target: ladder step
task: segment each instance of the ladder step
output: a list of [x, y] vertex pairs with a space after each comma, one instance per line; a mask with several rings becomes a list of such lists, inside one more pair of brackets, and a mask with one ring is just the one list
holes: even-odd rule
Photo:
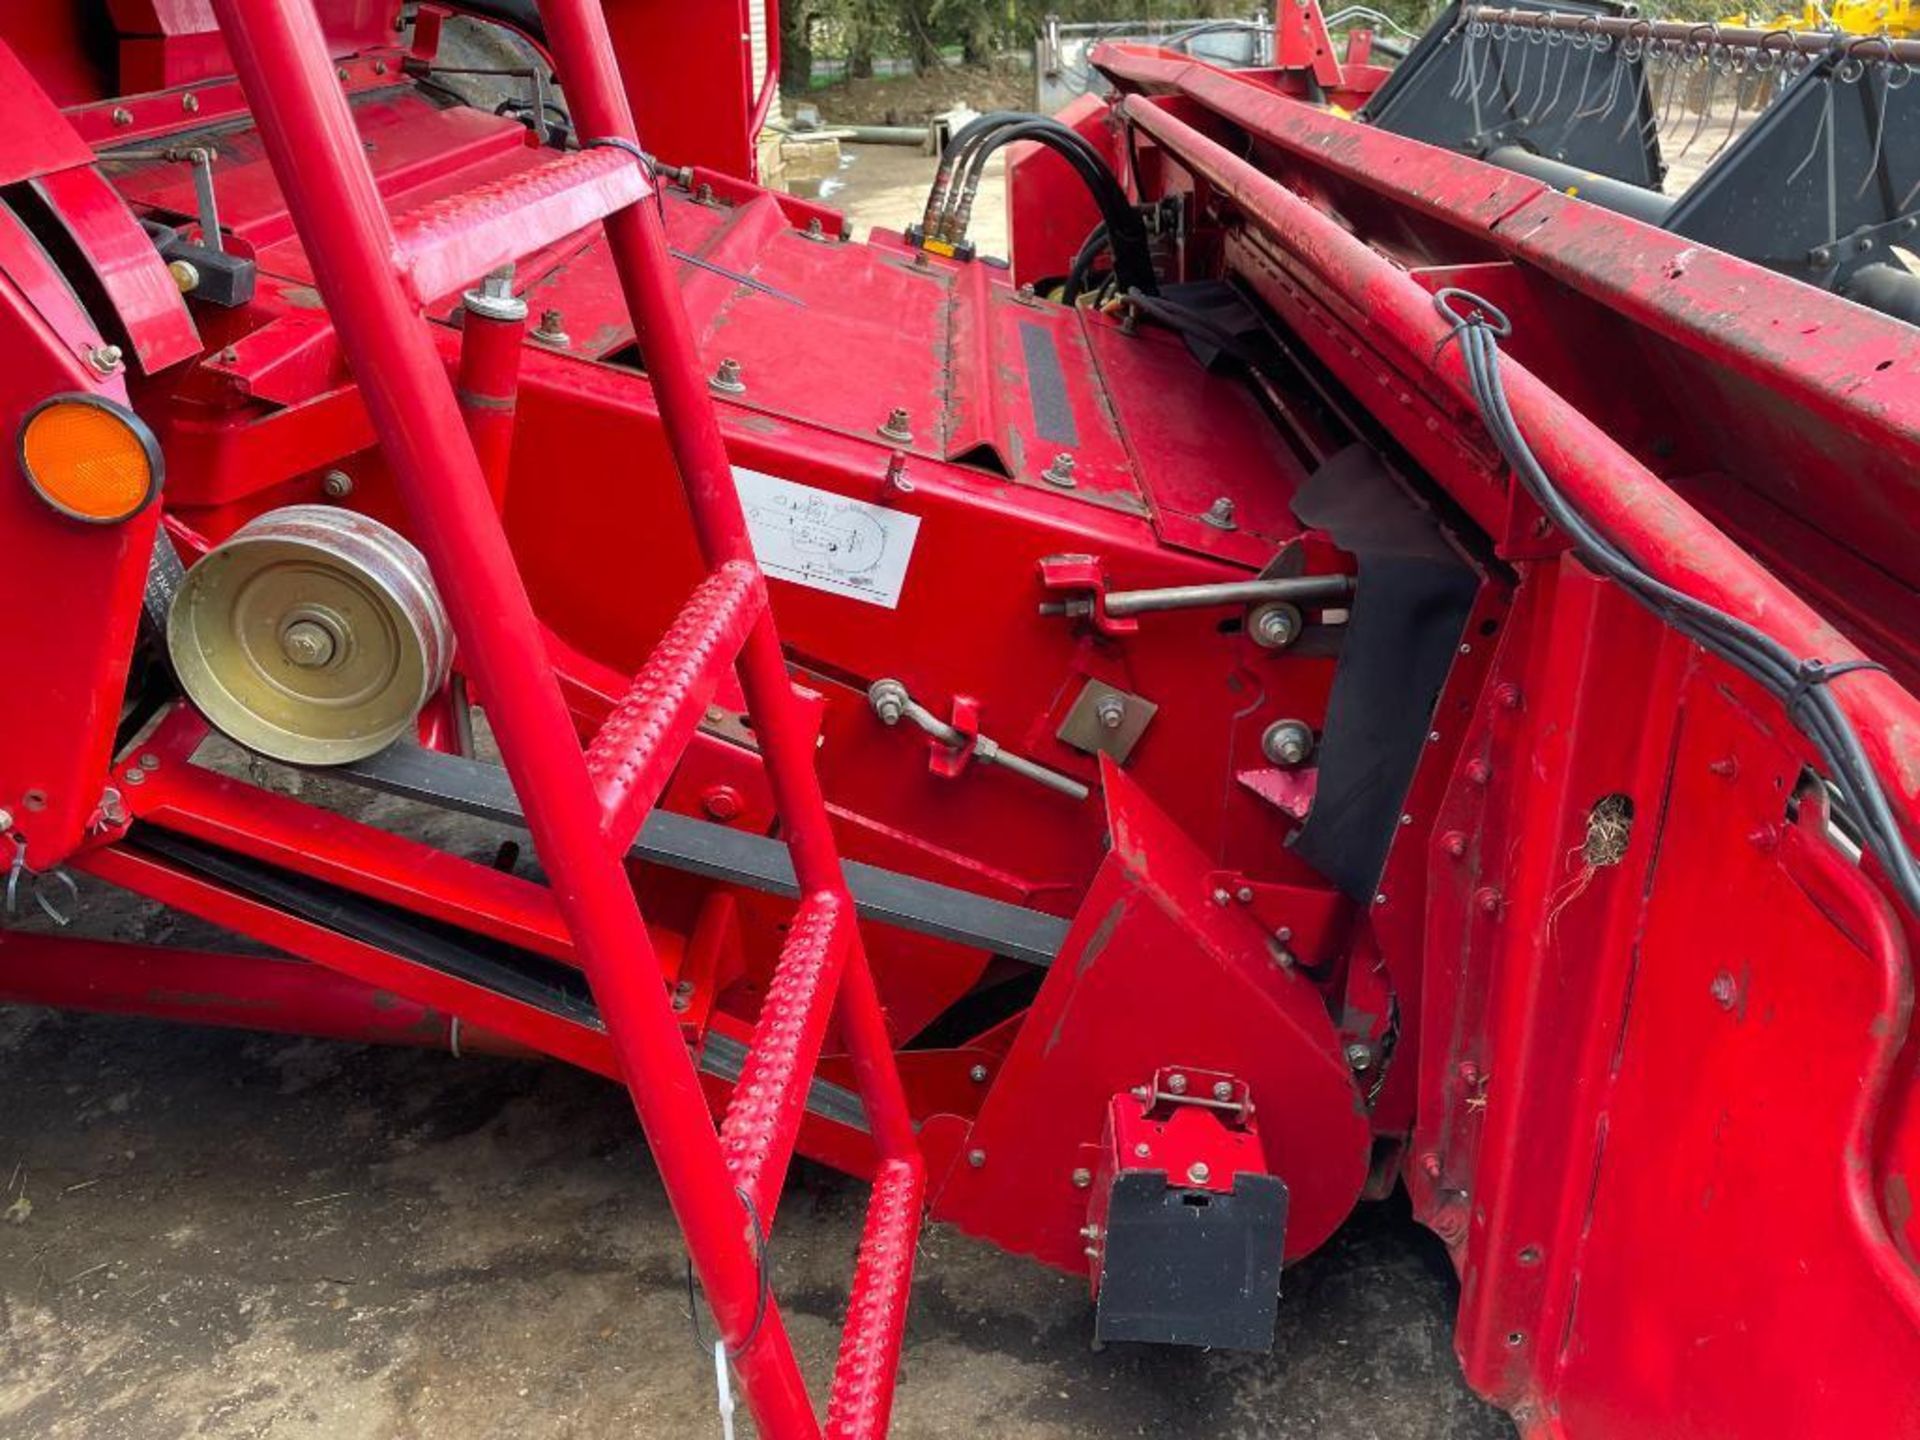
[[486, 185], [445, 198], [394, 218], [401, 265], [415, 299], [423, 305], [467, 287], [494, 270], [518, 261], [649, 195], [649, 183], [637, 158], [613, 147], [596, 147], [570, 153]]
[[826, 1433], [828, 1440], [874, 1440], [886, 1433], [897, 1373], [920, 1224], [924, 1173], [916, 1159], [882, 1161], [875, 1176], [829, 1403]]
[[737, 560], [720, 568], [698, 587], [649, 658], [631, 688], [606, 718], [586, 752], [587, 765], [601, 803], [604, 831], [620, 850], [627, 848], [658, 799], [729, 667], [733, 664], [766, 603], [765, 585], [756, 566]]
[[740, 1079], [720, 1129], [722, 1150], [734, 1183], [746, 1193], [763, 1228], [770, 1228], [795, 1142], [851, 936], [851, 910], [841, 896], [825, 891], [808, 895], [799, 906], [764, 997]]

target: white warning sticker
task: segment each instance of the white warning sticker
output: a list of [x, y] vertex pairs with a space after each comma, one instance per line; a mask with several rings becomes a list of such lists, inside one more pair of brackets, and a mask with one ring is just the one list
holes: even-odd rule
[[758, 563], [769, 576], [891, 609], [897, 608], [921, 518], [745, 468], [734, 467], [735, 480]]

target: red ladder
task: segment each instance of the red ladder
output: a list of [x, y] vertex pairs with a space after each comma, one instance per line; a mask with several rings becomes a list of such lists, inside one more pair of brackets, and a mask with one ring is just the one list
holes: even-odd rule
[[[212, 0], [266, 150], [444, 600], [578, 952], [694, 1262], [761, 1433], [782, 1440], [821, 1433], [778, 1309], [762, 1282], [763, 1251], [835, 997], [878, 1160], [827, 1417], [830, 1436], [879, 1436], [887, 1426], [922, 1207], [923, 1166], [814, 767], [812, 731], [793, 692], [658, 215], [597, 0], [542, 0], [542, 20], [585, 149], [433, 207], [398, 231], [379, 194], [319, 25], [307, 0]], [[534, 613], [420, 306], [426, 300], [602, 218], [709, 573], [584, 754], [544, 653]], [[730, 664], [736, 666], [790, 846], [802, 899], [763, 1005], [747, 1062], [722, 1125], [716, 1131], [621, 858]]]

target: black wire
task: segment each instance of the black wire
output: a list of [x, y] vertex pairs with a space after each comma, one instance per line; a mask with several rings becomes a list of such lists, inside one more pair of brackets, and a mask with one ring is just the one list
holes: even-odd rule
[[[756, 1311], [746, 1335], [737, 1347], [729, 1347], [726, 1353], [729, 1360], [736, 1360], [750, 1349], [761, 1331], [771, 1300], [771, 1281], [767, 1239], [762, 1230], [752, 1198], [743, 1188], [735, 1188], [746, 1209], [756, 1241], [757, 1289]], [[690, 1255], [686, 1261], [686, 1275], [690, 1322], [697, 1346], [703, 1355], [710, 1354], [712, 1348], [703, 1335], [698, 1315], [698, 1305], [693, 1264]]]
[[1197, 336], [1238, 359], [1251, 363], [1255, 358], [1251, 348], [1244, 339], [1223, 327], [1204, 314], [1161, 298], [1147, 296], [1137, 289], [1127, 292], [1127, 300], [1143, 314], [1177, 332]]
[[1092, 266], [1100, 254], [1111, 249], [1109, 227], [1103, 220], [1093, 227], [1077, 252], [1069, 268], [1061, 301], [1069, 305], [1074, 304], [1085, 290]]
[[[1448, 319], [1461, 346], [1470, 387], [1495, 445], [1546, 514], [1570, 538], [1577, 554], [1596, 571], [1613, 580], [1665, 622], [1747, 674], [1781, 700], [1790, 719], [1815, 746], [1842, 801], [1860, 825], [1864, 841], [1909, 909], [1920, 914], [1920, 863], [1908, 845], [1882, 785], [1852, 723], [1833, 695], [1830, 682], [1848, 673], [1886, 668], [1870, 659], [1830, 663], [1798, 655], [1748, 623], [1654, 577], [1591, 524], [1556, 487], [1528, 443], [1511, 410], [1501, 374], [1498, 336], [1511, 330], [1496, 308], [1464, 291], [1445, 290], [1435, 296], [1435, 304]], [[1466, 314], [1452, 307], [1454, 299], [1472, 306]]]

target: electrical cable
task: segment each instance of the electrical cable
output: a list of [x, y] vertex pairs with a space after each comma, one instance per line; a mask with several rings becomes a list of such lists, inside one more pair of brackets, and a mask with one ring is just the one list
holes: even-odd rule
[[1887, 668], [1871, 659], [1830, 663], [1798, 655], [1752, 625], [1654, 577], [1602, 533], [1559, 491], [1530, 447], [1511, 410], [1500, 370], [1499, 339], [1511, 334], [1511, 324], [1497, 308], [1469, 292], [1449, 287], [1433, 297], [1460, 347], [1476, 405], [1498, 450], [1548, 517], [1571, 539], [1576, 554], [1598, 573], [1614, 581], [1667, 624], [1736, 667], [1781, 700], [1791, 721], [1806, 735], [1830, 772], [1828, 779], [1905, 906], [1920, 915], [1920, 865], [1901, 830], [1886, 793], [1852, 723], [1832, 694], [1831, 683], [1847, 674]]
[[1063, 304], [1074, 305], [1085, 291], [1093, 265], [1101, 253], [1111, 249], [1109, 238], [1110, 232], [1108, 225], [1103, 221], [1093, 227], [1077, 252], [1069, 268], [1061, 298]]

